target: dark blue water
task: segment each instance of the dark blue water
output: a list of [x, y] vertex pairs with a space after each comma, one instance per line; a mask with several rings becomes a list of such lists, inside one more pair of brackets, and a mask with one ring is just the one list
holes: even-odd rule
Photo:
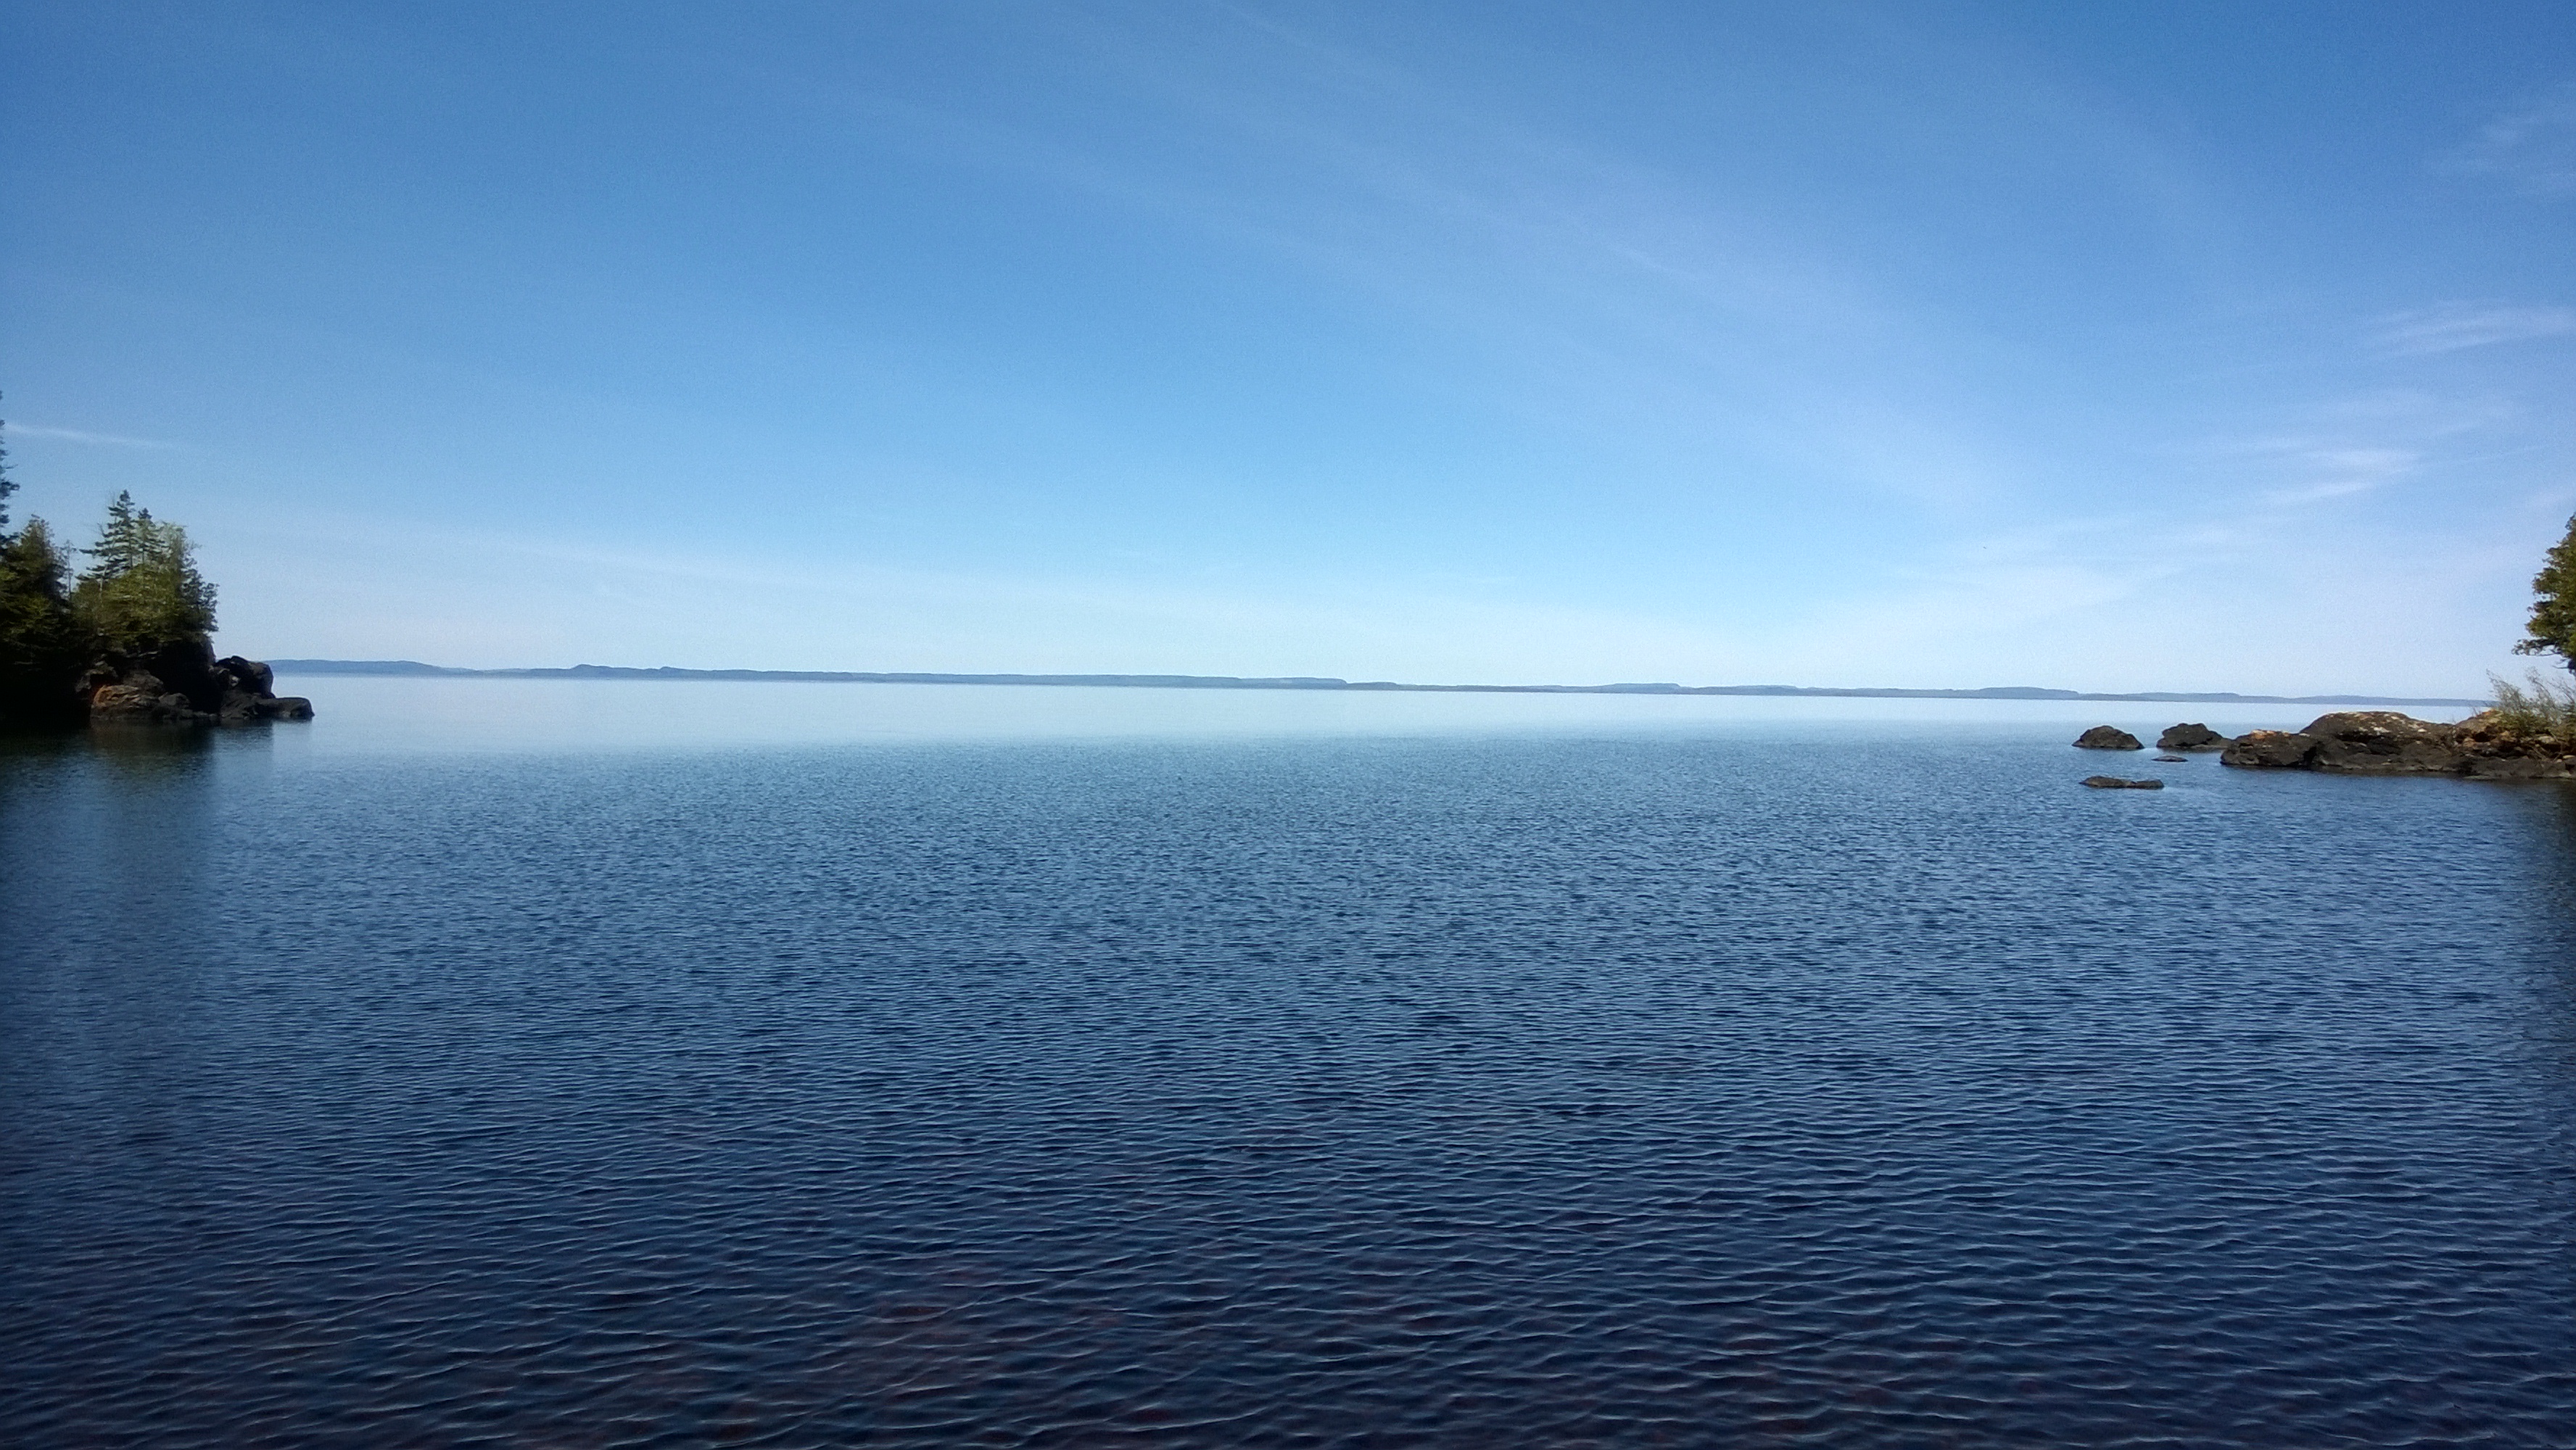
[[0, 1440], [30, 1446], [165, 1444], [2227, 1445], [2576, 1444], [2576, 798], [2558, 788], [2261, 775], [2170, 765], [2162, 794], [2086, 792], [2061, 728], [1628, 733], [331, 755], [252, 735], [0, 750]]

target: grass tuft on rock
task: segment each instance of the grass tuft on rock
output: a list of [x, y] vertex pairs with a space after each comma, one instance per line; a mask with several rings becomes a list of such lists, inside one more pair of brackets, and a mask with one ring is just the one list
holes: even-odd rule
[[2495, 703], [2478, 721], [2499, 734], [2520, 738], [2576, 738], [2576, 684], [2554, 684], [2537, 670], [2529, 672], [2524, 686], [2490, 674]]

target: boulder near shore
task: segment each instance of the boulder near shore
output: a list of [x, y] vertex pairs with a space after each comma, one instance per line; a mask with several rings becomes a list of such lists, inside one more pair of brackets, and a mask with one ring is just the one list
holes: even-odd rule
[[313, 718], [311, 702], [303, 697], [280, 697], [273, 693], [274, 674], [269, 665], [237, 656], [214, 658], [210, 645], [194, 641], [166, 647], [144, 658], [107, 657], [93, 665], [81, 687], [92, 723], [248, 725], [265, 721], [301, 721]]
[[2078, 749], [2137, 751], [2146, 748], [2135, 736], [2111, 726], [2105, 725], [2087, 729], [2074, 743]]
[[2223, 750], [2229, 743], [2229, 738], [2200, 723], [2179, 723], [2166, 729], [2157, 740], [2157, 748], [2168, 751], [2198, 752]]

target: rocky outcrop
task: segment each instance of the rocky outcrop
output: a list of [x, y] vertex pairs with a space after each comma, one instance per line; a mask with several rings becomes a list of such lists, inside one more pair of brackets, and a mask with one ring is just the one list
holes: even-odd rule
[[2256, 730], [2234, 739], [2222, 750], [2221, 765], [2252, 769], [2311, 769], [2318, 741], [2303, 733], [2263, 730]]
[[2230, 739], [2200, 723], [2179, 723], [2168, 728], [2158, 737], [2157, 746], [2160, 750], [2192, 752], [2224, 750]]
[[2317, 718], [2301, 732], [2317, 741], [2311, 768], [2342, 773], [2391, 774], [2463, 774], [2466, 757], [2456, 744], [2456, 727], [2423, 721], [2392, 711], [2337, 712]]
[[2137, 751], [2146, 748], [2135, 736], [2111, 726], [2105, 725], [2087, 729], [2074, 743], [2078, 749]]
[[2496, 779], [2576, 779], [2576, 740], [2507, 731], [2490, 711], [2453, 726], [2424, 721], [2391, 711], [2336, 712], [2320, 717], [2298, 732], [2254, 731], [2230, 743], [2220, 758], [2223, 765], [2255, 769], [2299, 769], [2335, 773], [2386, 775], [2449, 775]]
[[2576, 738], [2545, 733], [2535, 735], [2506, 730], [2493, 710], [2472, 717], [2451, 728], [2452, 743], [2468, 761], [2467, 775], [2492, 779], [2576, 779]]
[[144, 658], [110, 655], [94, 663], [81, 688], [93, 723], [248, 725], [273, 720], [310, 720], [314, 712], [308, 699], [273, 694], [274, 674], [267, 664], [235, 656], [215, 659], [209, 645], [202, 640], [170, 645]]
[[2164, 789], [2164, 782], [2157, 779], [2128, 779], [2102, 775], [2084, 778], [2081, 784], [2087, 787], [2102, 789], [2159, 790]]

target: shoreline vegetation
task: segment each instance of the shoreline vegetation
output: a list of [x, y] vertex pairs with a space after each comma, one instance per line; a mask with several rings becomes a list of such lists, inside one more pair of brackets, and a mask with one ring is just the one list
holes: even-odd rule
[[77, 552], [92, 561], [78, 572], [44, 520], [33, 517], [11, 532], [5, 505], [17, 486], [7, 475], [5, 441], [0, 443], [0, 729], [66, 729], [88, 724], [246, 724], [312, 718], [309, 700], [274, 695], [270, 667], [238, 656], [216, 658], [213, 648], [216, 590], [199, 572], [185, 528], [157, 518], [122, 491], [111, 502], [95, 544]]
[[[2166, 752], [2219, 752], [2221, 764], [2232, 768], [2374, 775], [2435, 775], [2496, 780], [2576, 780], [2576, 682], [2553, 683], [2534, 668], [2523, 685], [2489, 674], [2493, 698], [2488, 707], [2454, 725], [2423, 721], [2395, 711], [2343, 711], [2322, 715], [2298, 731], [2255, 730], [2231, 739], [2196, 723], [2176, 724], [2161, 735], [2156, 748]], [[2576, 518], [2571, 518], [2563, 538], [2549, 550], [2533, 582], [2534, 600], [2516, 654], [2555, 657], [2576, 673]], [[2073, 744], [2081, 750], [2134, 751], [2146, 748], [2134, 736], [2107, 724], [2086, 730]], [[2163, 781], [2096, 775], [2080, 783], [2098, 789], [2162, 789]], [[2181, 763], [2185, 754], [2158, 755], [2162, 762]]]
[[484, 669], [434, 665], [410, 660], [277, 659], [271, 663], [278, 673], [296, 675], [656, 681], [733, 681], [1068, 686], [1094, 687], [1469, 693], [1604, 694], [1764, 697], [1926, 699], [2333, 705], [2406, 705], [2422, 707], [2478, 707], [2491, 703], [2481, 699], [2347, 695], [2283, 696], [2212, 692], [2086, 692], [2035, 687], [1932, 689], [1766, 685], [1687, 686], [1675, 683], [1549, 684], [1434, 684], [1381, 681], [1353, 681], [1332, 677], [1248, 677], [1154, 674], [1041, 674], [703, 669], [593, 665]]

